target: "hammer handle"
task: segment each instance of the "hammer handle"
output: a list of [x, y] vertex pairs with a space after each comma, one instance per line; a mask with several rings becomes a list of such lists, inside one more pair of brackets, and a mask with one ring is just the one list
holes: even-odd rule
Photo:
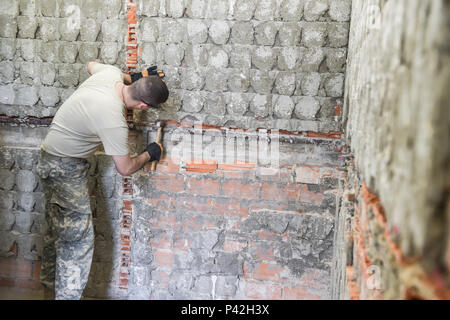
[[[162, 128], [163, 130], [162, 126], [158, 128], [156, 141], [157, 143], [161, 143], [162, 133]], [[155, 171], [156, 169], [157, 160], [153, 160], [155, 161], [152, 161], [151, 167], [151, 171]]]

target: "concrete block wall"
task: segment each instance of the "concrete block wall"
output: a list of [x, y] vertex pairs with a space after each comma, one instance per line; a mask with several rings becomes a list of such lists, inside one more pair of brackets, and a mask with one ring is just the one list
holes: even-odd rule
[[335, 269], [340, 270], [334, 277], [342, 291], [335, 297], [400, 299], [409, 298], [434, 299], [450, 297], [449, 229], [450, 133], [450, 121], [448, 84], [450, 79], [449, 28], [450, 7], [447, 1], [366, 1], [354, 0], [352, 4], [353, 22], [351, 26], [344, 112], [346, 139], [355, 158], [349, 162], [350, 172], [345, 189], [344, 202], [336, 224], [336, 232], [343, 236], [336, 238], [336, 257], [340, 257]]
[[148, 112], [140, 117], [141, 121], [153, 121], [159, 118], [182, 120], [186, 118], [211, 125], [244, 128], [275, 128], [293, 131], [305, 131], [328, 132], [340, 131], [340, 109], [342, 102], [350, 13], [350, 1], [250, 0], [243, 1], [227, 0], [213, 1], [143, 0], [138, 3], [139, 30], [138, 36], [142, 44], [142, 54], [139, 59], [140, 66], [156, 64], [165, 70], [167, 82], [172, 89], [170, 100], [163, 113]]
[[[224, 0], [217, 1], [139, 0], [136, 9], [139, 45], [138, 69], [154, 64], [164, 69], [171, 94], [162, 112], [145, 112], [137, 116], [137, 121], [152, 122], [158, 119], [182, 120], [186, 118], [211, 125], [244, 128], [275, 128], [292, 131], [342, 132], [340, 124], [350, 15], [350, 0], [325, 0], [321, 1], [285, 0], [246, 1]], [[119, 0], [104, 1], [60, 0], [15, 0], [2, 3], [0, 10], [0, 113], [8, 116], [21, 117], [52, 117], [60, 104], [73, 92], [74, 88], [88, 77], [86, 63], [93, 60], [116, 65], [126, 71], [127, 1]]]
[[[167, 152], [155, 173], [151, 173], [148, 166], [134, 175], [131, 180], [132, 197], [126, 196], [122, 177], [117, 173], [111, 158], [100, 153], [90, 158], [89, 182], [95, 230], [95, 252], [89, 280], [85, 293], [86, 297], [114, 299], [327, 299], [331, 297], [331, 273], [335, 214], [340, 205], [343, 181], [342, 172], [335, 167], [344, 165], [341, 159], [342, 141], [335, 137], [325, 139], [300, 135], [272, 135], [262, 131], [256, 140], [271, 150], [272, 143], [279, 142], [280, 157], [277, 166], [268, 164], [265, 156], [251, 162], [248, 141], [254, 138], [254, 132], [238, 131], [226, 132], [214, 129], [183, 128], [174, 123], [166, 127], [163, 143]], [[45, 135], [46, 127], [30, 128], [25, 126], [9, 127], [1, 132], [9, 137], [8, 146], [2, 146], [1, 163], [6, 197], [2, 204], [2, 250], [0, 258], [0, 282], [3, 286], [39, 288], [38, 282], [43, 216], [42, 190], [38, 179], [32, 179], [40, 139]], [[207, 148], [198, 154], [187, 152], [184, 146], [190, 145], [191, 140], [179, 141], [192, 136], [201, 135], [206, 142], [213, 137], [216, 145], [222, 136], [224, 145], [230, 141], [237, 144], [243, 136], [247, 142], [244, 160], [225, 161], [216, 155], [211, 158]], [[154, 140], [155, 128], [144, 127], [131, 131], [132, 150], [138, 152], [142, 136]], [[131, 211], [128, 238], [123, 236], [124, 213]], [[35, 131], [35, 140], [28, 140], [26, 147], [16, 138], [29, 135]], [[122, 250], [125, 245], [129, 250], [129, 261], [124, 269]], [[22, 203], [23, 195], [32, 195], [34, 201]], [[272, 142], [267, 142], [268, 135]]]

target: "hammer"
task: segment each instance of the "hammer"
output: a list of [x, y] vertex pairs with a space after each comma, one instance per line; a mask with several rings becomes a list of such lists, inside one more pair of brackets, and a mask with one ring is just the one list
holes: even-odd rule
[[[162, 143], [161, 145], [162, 137], [162, 133], [164, 125], [165, 124], [161, 121], [158, 121], [157, 124], [158, 129], [157, 132], [156, 143], [158, 143], [161, 147], [162, 149]], [[155, 171], [156, 169], [157, 160], [153, 160], [151, 164], [151, 171]]]

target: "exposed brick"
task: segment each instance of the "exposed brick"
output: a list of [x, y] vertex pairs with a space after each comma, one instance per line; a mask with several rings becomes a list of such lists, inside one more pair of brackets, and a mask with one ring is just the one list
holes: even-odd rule
[[320, 300], [322, 297], [319, 295], [308, 292], [308, 289], [302, 286], [290, 286], [284, 288], [284, 299], [287, 300]]
[[253, 278], [259, 280], [280, 281], [281, 279], [281, 275], [284, 270], [284, 268], [283, 267], [278, 265], [278, 264], [266, 262], [262, 262], [256, 264], [253, 270], [252, 275]]
[[157, 249], [155, 252], [155, 262], [158, 266], [167, 267], [172, 267], [173, 261], [174, 256], [173, 251], [165, 249]]
[[0, 276], [3, 277], [9, 277], [14, 278], [16, 275], [16, 259], [12, 258], [0, 258]]
[[218, 181], [217, 180], [202, 178], [203, 179], [198, 179], [194, 177], [187, 177], [186, 180], [186, 191], [194, 194], [211, 195], [219, 195], [220, 189], [220, 185]]
[[184, 189], [184, 177], [180, 175], [173, 176], [165, 175], [157, 175], [159, 176], [154, 176], [152, 180], [151, 181], [151, 186], [157, 190], [169, 192], [173, 193], [177, 193], [183, 191]]
[[247, 297], [251, 299], [262, 300], [281, 300], [282, 288], [279, 284], [273, 284], [265, 282], [245, 281], [245, 293]]
[[241, 198], [248, 199], [259, 199], [259, 193], [260, 183], [254, 183], [250, 182], [244, 185], [241, 180], [230, 180], [222, 183], [222, 187], [223, 195], [229, 197]]
[[247, 246], [247, 242], [243, 240], [239, 240], [225, 239], [223, 246], [223, 249], [228, 252], [241, 252], [243, 248], [244, 248]]
[[319, 184], [320, 182], [320, 168], [317, 166], [309, 166], [305, 165], [295, 169], [296, 178], [296, 182], [300, 183], [311, 184]]

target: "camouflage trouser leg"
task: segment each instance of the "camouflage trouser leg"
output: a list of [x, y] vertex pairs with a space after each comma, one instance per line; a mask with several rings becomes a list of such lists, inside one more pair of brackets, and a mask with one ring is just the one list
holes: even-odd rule
[[87, 172], [90, 166], [85, 160], [79, 159], [54, 157], [42, 152], [38, 162], [37, 172], [41, 178], [46, 198], [46, 230], [44, 236], [44, 244], [41, 268], [41, 281], [44, 286], [55, 289], [55, 299], [80, 299], [88, 278], [92, 259], [94, 244], [94, 236], [87, 184]]

